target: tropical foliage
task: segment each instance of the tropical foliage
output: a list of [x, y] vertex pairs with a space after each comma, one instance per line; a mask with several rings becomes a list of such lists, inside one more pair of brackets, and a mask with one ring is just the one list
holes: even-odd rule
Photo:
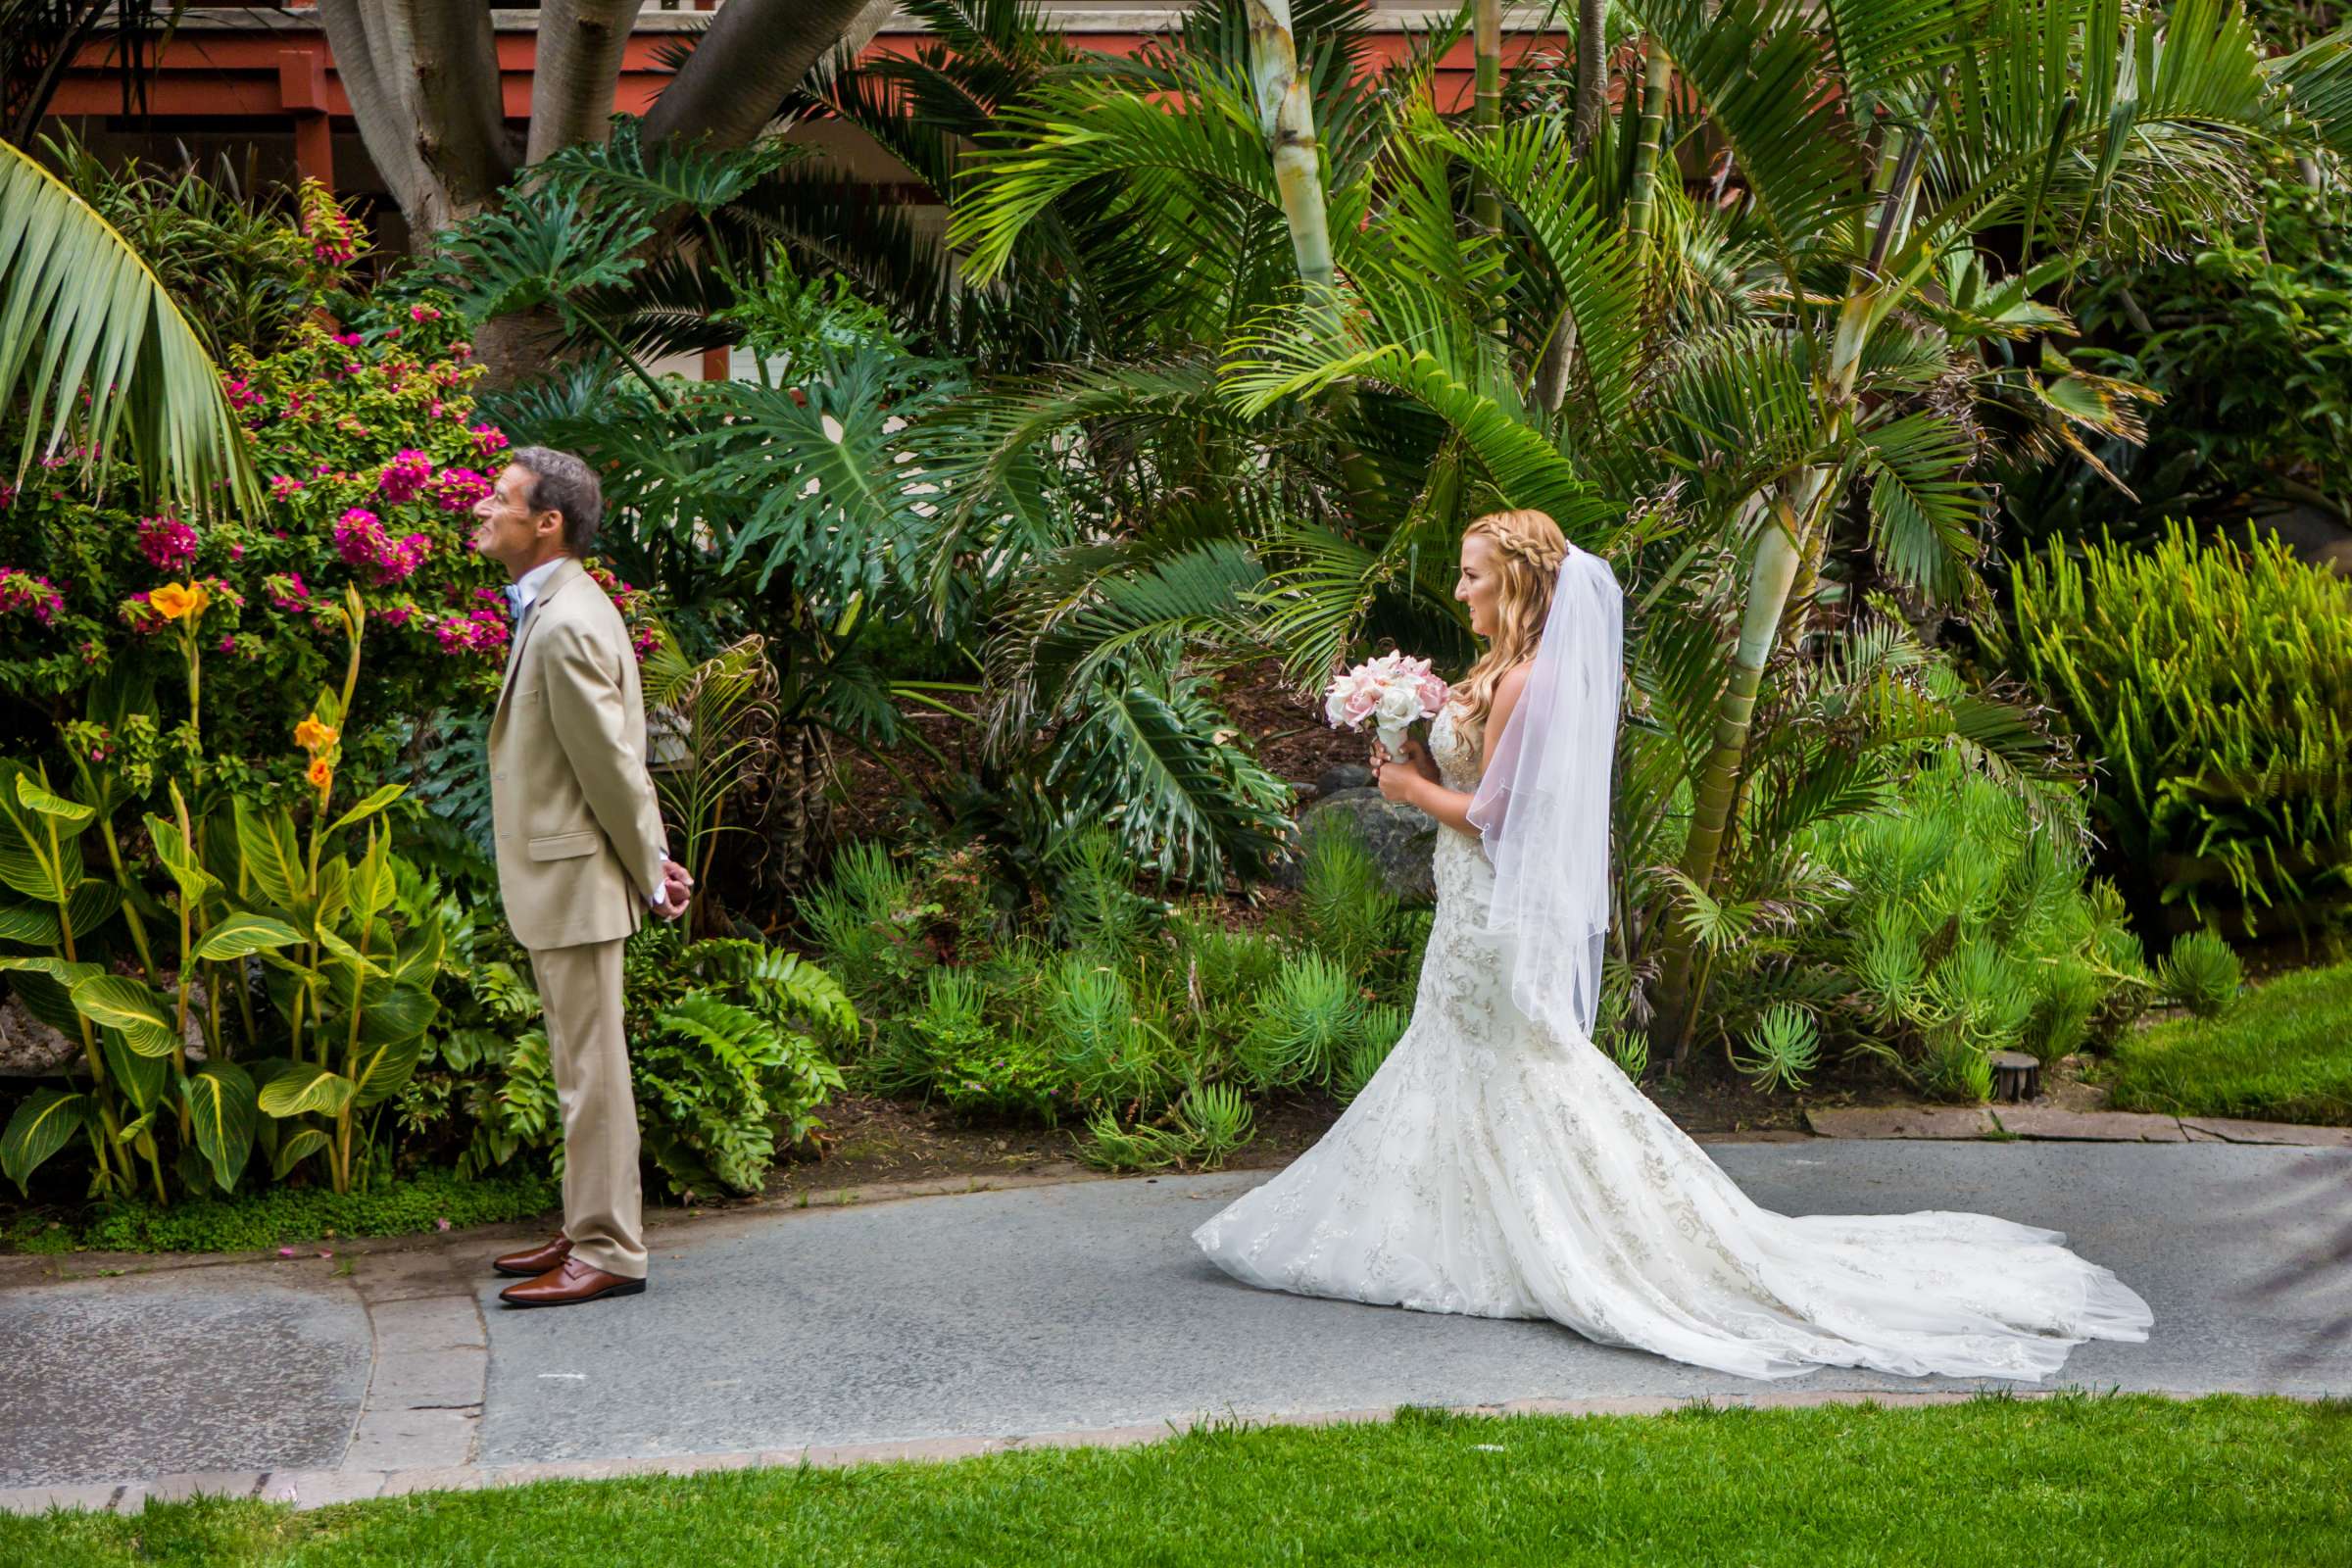
[[867, 1089], [934, 1098], [957, 1112], [1067, 1126], [1080, 1133], [1083, 1156], [1111, 1168], [1215, 1167], [1251, 1137], [1257, 1101], [1306, 1090], [1353, 1095], [1398, 1038], [1429, 913], [1398, 906], [1357, 844], [1342, 832], [1317, 834], [1305, 868], [1307, 893], [1296, 911], [1256, 929], [1231, 927], [1213, 902], [1154, 900], [1138, 887], [1141, 869], [1100, 827], [1071, 841], [1056, 858], [1053, 901], [1007, 913], [989, 896], [986, 854], [972, 847], [902, 863], [870, 844], [843, 851], [828, 881], [801, 909], [828, 970], [849, 977], [870, 1029], [849, 1074]]
[[2134, 896], [2184, 925], [2220, 919], [2241, 931], [2321, 931], [2340, 921], [2352, 898], [2352, 599], [2342, 578], [2297, 561], [2274, 538], [2201, 540], [2177, 525], [2149, 550], [2105, 542], [2075, 553], [2056, 543], [2015, 565], [2013, 623], [1996, 642], [2013, 667], [2048, 697], [2106, 766], [2094, 784], [2092, 804]]

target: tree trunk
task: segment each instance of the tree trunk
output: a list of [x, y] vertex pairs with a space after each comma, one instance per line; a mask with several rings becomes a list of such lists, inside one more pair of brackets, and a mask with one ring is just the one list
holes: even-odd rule
[[1579, 0], [1572, 150], [1579, 161], [1585, 156], [1606, 111], [1608, 79], [1605, 51], [1606, 0]]
[[493, 33], [488, 9], [465, 0], [319, 0], [320, 19], [365, 143], [412, 228], [414, 249], [428, 249], [438, 231], [488, 204], [513, 172], [512, 152], [506, 137]]
[[[1692, 823], [1679, 869], [1698, 888], [1710, 891], [1741, 781], [1748, 729], [1761, 670], [1784, 636], [1795, 630], [1787, 613], [1800, 569], [1810, 592], [1822, 544], [1822, 522], [1838, 501], [1828, 488], [1836, 469], [1819, 466], [1802, 471], [1793, 499], [1778, 498], [1775, 522], [1759, 541], [1732, 680], [1717, 710], [1716, 741], [1694, 789]], [[1882, 200], [1867, 261], [1852, 268], [1833, 332], [1828, 387], [1833, 435], [1845, 433], [1861, 361], [1876, 324], [1891, 306], [1880, 277], [1885, 257], [1908, 228], [1923, 167], [1924, 138], [1898, 138], [1881, 151]], [[1671, 1043], [1677, 1067], [1687, 1054], [1696, 999], [1690, 983], [1696, 948], [1676, 923], [1666, 933], [1666, 951], [1653, 1045]]]
[[[1472, 122], [1474, 134], [1491, 138], [1500, 125], [1500, 59], [1502, 0], [1476, 0], [1473, 27], [1475, 80]], [[1500, 198], [1487, 180], [1473, 176], [1472, 220], [1491, 233], [1500, 231]]]
[[731, 148], [752, 143], [780, 112], [790, 94], [862, 14], [868, 0], [730, 0], [716, 12], [711, 26], [644, 121], [646, 140], [704, 137], [714, 147]]
[[[1761, 677], [1776, 645], [1783, 613], [1801, 554], [1799, 539], [1809, 507], [1782, 498], [1776, 506], [1777, 517], [1761, 532], [1749, 579], [1740, 634], [1733, 659], [1731, 679], [1716, 710], [1714, 744], [1694, 785], [1691, 827], [1678, 868], [1700, 890], [1710, 889], [1729, 825]], [[1674, 1066], [1680, 1068], [1687, 1054], [1695, 1001], [1691, 985], [1697, 946], [1679, 920], [1669, 916], [1663, 936], [1665, 951], [1659, 1001], [1653, 1024], [1653, 1046], [1671, 1045]], [[1827, 478], [1824, 470], [1813, 470], [1807, 484], [1816, 493]]]
[[[1580, 0], [1571, 154], [1580, 163], [1587, 157], [1605, 109], [1609, 81], [1604, 44], [1606, 0]], [[1576, 343], [1575, 321], [1567, 307], [1563, 306], [1544, 341], [1531, 387], [1531, 403], [1548, 415], [1556, 415], [1564, 401]]]
[[532, 108], [526, 161], [535, 165], [574, 142], [603, 144], [607, 139], [622, 57], [644, 0], [552, 0], [541, 7], [531, 102]]
[[1268, 138], [1273, 171], [1289, 228], [1299, 277], [1310, 284], [1330, 285], [1336, 276], [1310, 93], [1298, 65], [1289, 0], [1249, 0], [1252, 74], [1261, 128]]
[[1645, 243], [1651, 230], [1655, 189], [1662, 158], [1663, 128], [1670, 92], [1673, 67], [1659, 42], [1653, 38], [1648, 43], [1643, 62], [1642, 115], [1631, 188], [1627, 198], [1628, 230], [1638, 248]]

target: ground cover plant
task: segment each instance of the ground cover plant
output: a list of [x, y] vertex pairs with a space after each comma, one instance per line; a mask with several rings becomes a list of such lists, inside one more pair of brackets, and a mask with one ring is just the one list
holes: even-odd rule
[[1690, 1408], [1661, 1417], [1472, 1417], [1408, 1411], [1388, 1422], [1316, 1428], [1206, 1428], [1138, 1448], [1025, 1451], [949, 1463], [738, 1471], [420, 1495], [301, 1512], [245, 1500], [149, 1505], [142, 1514], [0, 1517], [0, 1559], [88, 1568], [166, 1560], [243, 1568], [352, 1563], [506, 1561], [520, 1539], [541, 1563], [764, 1565], [780, 1561], [875, 1564], [1243, 1564], [1358, 1560], [1477, 1566], [1644, 1563], [1791, 1568], [1917, 1562], [1940, 1565], [2330, 1563], [2352, 1554], [2352, 1500], [2337, 1482], [2352, 1459], [2352, 1421], [2341, 1404], [2223, 1396], [2180, 1403], [2148, 1396], [2066, 1396], [1906, 1408], [1838, 1404], [1797, 1409]]
[[533, 1218], [561, 1208], [560, 1185], [544, 1172], [467, 1178], [446, 1169], [428, 1169], [362, 1193], [339, 1194], [322, 1187], [279, 1187], [228, 1197], [201, 1196], [167, 1206], [135, 1200], [75, 1213], [29, 1210], [0, 1221], [0, 1249], [35, 1254], [73, 1251], [238, 1252], [289, 1247], [332, 1249], [345, 1239], [429, 1235], [459, 1227], [501, 1224]]
[[2352, 962], [2283, 974], [2256, 988], [2220, 1016], [2173, 1021], [2122, 1038], [2097, 1073], [2116, 1108], [2328, 1125], [2352, 1122]]
[[1346, 1100], [1362, 1087], [1402, 1033], [1429, 913], [1391, 897], [1361, 844], [1342, 830], [1316, 834], [1306, 854], [1299, 903], [1281, 917], [1241, 926], [1216, 903], [1152, 891], [1144, 869], [1107, 831], [1079, 834], [1055, 859], [1051, 899], [1016, 904], [1016, 889], [995, 885], [979, 848], [895, 858], [876, 843], [844, 850], [828, 882], [802, 902], [801, 916], [828, 971], [842, 976], [871, 1027], [848, 1070], [865, 1088], [937, 1100], [961, 1114], [1062, 1126], [1078, 1134], [1083, 1157], [1110, 1169], [1215, 1168], [1251, 1137], [1255, 1103], [1271, 1095], [1328, 1091]]

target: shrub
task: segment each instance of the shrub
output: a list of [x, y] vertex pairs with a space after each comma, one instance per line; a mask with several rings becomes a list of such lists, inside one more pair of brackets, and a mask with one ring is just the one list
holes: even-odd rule
[[[1784, 1004], [1758, 1009], [1744, 1067], [1762, 1082], [1793, 1089], [1818, 1057], [1809, 1027], [1827, 1021], [1834, 1043], [1875, 1050], [1941, 1095], [1981, 1099], [1990, 1088], [1989, 1052], [2023, 1049], [2047, 1063], [2084, 1044], [2095, 1025], [2119, 1026], [2142, 1006], [2152, 987], [2114, 897], [2087, 879], [2079, 841], [2080, 806], [2037, 822], [2025, 799], [1952, 755], [1906, 780], [1884, 809], [1818, 824], [1800, 845], [1843, 888], [1795, 933]], [[1811, 1018], [1795, 1004], [1808, 987], [1811, 996], [1853, 1003]]]
[[1402, 1006], [1377, 1004], [1362, 1010], [1355, 1040], [1348, 1046], [1333, 1085], [1335, 1094], [1344, 1102], [1351, 1102], [1384, 1063], [1409, 1024], [1409, 1012]]
[[2352, 254], [2342, 239], [2352, 221], [2352, 196], [2338, 178], [2315, 189], [2283, 162], [2260, 182], [2260, 207], [2230, 232], [2089, 270], [2075, 314], [2087, 342], [2069, 354], [2079, 366], [2154, 389], [2163, 399], [2147, 416], [2144, 440], [2095, 442], [2097, 454], [2129, 490], [2083, 464], [2055, 466], [2004, 479], [2011, 515], [2029, 539], [2087, 539], [2103, 525], [2136, 545], [2158, 534], [2169, 516], [2224, 527], [2287, 504], [2311, 509], [2352, 524]]
[[[651, 923], [630, 939], [623, 957], [627, 1030], [643, 1146], [673, 1191], [682, 1196], [758, 1193], [777, 1154], [819, 1131], [818, 1108], [844, 1083], [830, 1054], [858, 1038], [856, 1008], [827, 973], [797, 955], [757, 942], [733, 939], [689, 940], [674, 926]], [[505, 1027], [454, 1030], [442, 1043], [443, 1055], [453, 1066], [478, 1067], [483, 1078], [464, 1085], [464, 1102], [480, 1120], [461, 1168], [490, 1169], [525, 1150], [553, 1148], [561, 1167], [561, 1120], [544, 1028], [514, 1026], [539, 1016], [539, 1000], [510, 961], [480, 963], [468, 980], [478, 1007]]]
[[1299, 909], [1308, 941], [1334, 960], [1353, 970], [1365, 967], [1392, 939], [1400, 901], [1388, 891], [1378, 865], [1351, 826], [1335, 819], [1314, 834], [1304, 854]]
[[1089, 1122], [1087, 1139], [1081, 1146], [1081, 1157], [1099, 1168], [1123, 1171], [1162, 1169], [1174, 1166], [1216, 1170], [1254, 1135], [1254, 1113], [1237, 1088], [1229, 1084], [1190, 1088], [1159, 1125], [1124, 1127], [1108, 1112], [1100, 1112]]
[[1348, 1047], [1361, 1036], [1363, 1002], [1351, 977], [1331, 958], [1316, 952], [1288, 958], [1256, 1003], [1254, 1017], [1236, 1048], [1241, 1066], [1259, 1089], [1268, 1090], [1328, 1083]]
[[2275, 539], [2200, 542], [2177, 525], [2150, 551], [2101, 544], [2075, 558], [2057, 546], [2016, 564], [2012, 627], [2001, 646], [2012, 666], [2046, 694], [2102, 762], [2093, 807], [2143, 896], [2177, 909], [2183, 925], [2230, 916], [2247, 932], [2325, 925], [2352, 906], [2352, 588], [2326, 570], [2299, 563]]
[[2243, 979], [2242, 967], [2234, 952], [2219, 936], [2209, 932], [2191, 932], [2180, 936], [2156, 970], [2157, 987], [2167, 1000], [2201, 1017], [2217, 1017], [2228, 1011], [2235, 1002]]

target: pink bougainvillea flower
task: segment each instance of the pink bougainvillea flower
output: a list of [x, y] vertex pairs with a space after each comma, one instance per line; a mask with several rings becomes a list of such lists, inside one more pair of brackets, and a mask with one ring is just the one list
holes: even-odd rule
[[433, 468], [431, 459], [423, 452], [414, 449], [402, 449], [382, 470], [377, 481], [378, 494], [392, 504], [402, 504], [414, 499], [431, 475]]
[[493, 486], [489, 479], [472, 469], [461, 467], [445, 467], [434, 476], [429, 485], [435, 505], [444, 512], [469, 512], [475, 504], [491, 493]]
[[47, 626], [63, 607], [62, 596], [46, 576], [31, 574], [13, 568], [0, 568], [0, 612], [28, 609], [38, 623]]
[[283, 502], [306, 488], [305, 482], [289, 475], [280, 474], [271, 476], [270, 483], [274, 499]]
[[172, 514], [144, 517], [138, 527], [137, 546], [144, 558], [158, 569], [168, 572], [179, 572], [195, 560], [199, 543], [197, 534], [189, 525]]
[[494, 425], [483, 423], [468, 426], [468, 431], [472, 438], [478, 455], [485, 457], [508, 448], [511, 442], [506, 434]]

